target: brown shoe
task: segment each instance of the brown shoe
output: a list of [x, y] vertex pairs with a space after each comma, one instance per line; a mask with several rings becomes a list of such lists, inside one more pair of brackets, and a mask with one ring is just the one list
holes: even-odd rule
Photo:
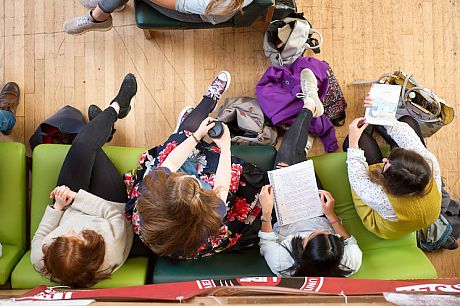
[[[4, 110], [12, 112], [15, 116], [19, 102], [19, 98], [20, 92], [19, 87], [16, 83], [12, 82], [9, 82], [4, 86], [0, 93], [0, 110]], [[9, 130], [1, 132], [6, 135], [10, 134], [12, 130], [12, 129]]]

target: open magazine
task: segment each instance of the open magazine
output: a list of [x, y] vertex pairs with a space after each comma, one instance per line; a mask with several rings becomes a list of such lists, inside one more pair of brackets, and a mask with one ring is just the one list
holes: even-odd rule
[[318, 192], [313, 163], [311, 159], [291, 166], [267, 172], [269, 180], [274, 192], [275, 201], [274, 206], [278, 222], [280, 226], [294, 223], [301, 220], [313, 218], [324, 214], [321, 204]]
[[395, 123], [396, 119], [396, 113], [398, 105], [401, 89], [400, 85], [381, 84], [373, 83], [368, 96], [372, 99], [372, 108], [367, 108], [365, 113], [366, 123], [376, 125], [380, 125], [391, 126]]

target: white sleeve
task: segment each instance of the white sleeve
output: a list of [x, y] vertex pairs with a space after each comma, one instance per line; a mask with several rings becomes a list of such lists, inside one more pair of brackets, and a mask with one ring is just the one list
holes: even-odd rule
[[364, 152], [363, 150], [354, 148], [348, 148], [347, 153], [347, 161], [348, 175], [351, 187], [358, 197], [368, 206], [379, 214], [383, 218], [392, 221], [397, 221], [396, 215], [388, 199], [386, 194], [381, 186], [371, 181], [369, 175], [368, 165], [365, 159]]
[[59, 223], [65, 211], [59, 211], [47, 206], [44, 214], [36, 232], [35, 233], [31, 243], [31, 256], [30, 254], [31, 261], [35, 269], [38, 271], [42, 270], [44, 266], [43, 259], [43, 250], [42, 252], [44, 238], [59, 226]]
[[208, 0], [176, 0], [176, 11], [183, 13], [190, 14], [195, 14], [204, 15], [206, 11], [206, 9], [210, 1]]
[[403, 122], [398, 121], [392, 126], [385, 126], [386, 130], [393, 140], [397, 143], [399, 147], [406, 149], [415, 151], [426, 159], [432, 167], [433, 171], [433, 176], [437, 185], [439, 191], [441, 188], [441, 173], [439, 163], [436, 158], [432, 153], [428, 151], [419, 138], [415, 131], [407, 124]]
[[278, 236], [273, 232], [265, 232], [259, 231], [258, 235], [260, 239], [259, 243], [261, 255], [264, 257], [267, 264], [273, 273], [278, 276], [290, 276], [287, 274], [281, 274], [281, 272], [285, 270], [290, 268], [289, 264], [286, 260], [291, 256], [287, 251], [282, 245], [278, 243]]
[[359, 247], [356, 240], [353, 236], [350, 236], [349, 238], [345, 240], [345, 245], [343, 259], [342, 257], [341, 264], [343, 265], [350, 269], [351, 269], [352, 272], [348, 276], [352, 275], [358, 271], [362, 263], [362, 252]]

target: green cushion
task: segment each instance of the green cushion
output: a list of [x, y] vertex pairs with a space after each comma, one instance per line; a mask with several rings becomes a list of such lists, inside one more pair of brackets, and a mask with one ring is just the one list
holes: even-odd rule
[[10, 277], [10, 275], [14, 268], [21, 258], [24, 252], [24, 251], [21, 247], [9, 245], [2, 244], [2, 255], [0, 258], [0, 286], [6, 283]]
[[258, 245], [239, 253], [224, 253], [202, 258], [197, 260], [182, 260], [174, 261], [165, 257], [159, 257], [156, 262], [153, 279], [154, 283], [162, 283], [187, 281], [199, 279], [219, 278], [226, 279], [239, 277], [262, 276], [274, 276], [271, 272], [264, 259], [260, 255]]
[[312, 158], [315, 166], [315, 170], [325, 189], [332, 193], [335, 199], [335, 209], [337, 213], [342, 219], [345, 226], [350, 233], [356, 237], [359, 245], [363, 252], [363, 262], [359, 271], [351, 277], [355, 278], [388, 279], [400, 279], [435, 278], [437, 274], [432, 264], [422, 251], [417, 247], [414, 233], [405, 236], [398, 239], [390, 240], [381, 239], [365, 229], [355, 210], [350, 191], [346, 166], [346, 153], [341, 152], [339, 153], [332, 153]]
[[[240, 253], [226, 253], [218, 254], [208, 257], [195, 260], [181, 260], [172, 262], [167, 258], [159, 257], [156, 263], [153, 278], [154, 283], [161, 283], [218, 277], [223, 278], [232, 278], [244, 276], [273, 276], [265, 261], [259, 252], [259, 248], [255, 247], [244, 251]], [[270, 146], [258, 146], [232, 145], [232, 154], [242, 158], [264, 170], [268, 170], [273, 169], [276, 156], [276, 150]]]
[[[124, 265], [113, 274], [110, 279], [103, 280], [91, 288], [105, 288], [129, 286], [136, 286], [145, 284], [145, 282], [147, 275], [147, 270], [148, 258], [144, 257], [139, 257], [135, 258], [128, 258]], [[28, 251], [22, 258], [14, 270], [11, 277], [11, 286], [15, 289], [29, 289], [41, 285], [55, 286], [59, 284], [50, 281], [37, 272], [36, 272], [31, 263], [30, 258], [30, 251]]]
[[226, 22], [215, 25], [207, 22], [199, 23], [189, 23], [176, 20], [168, 17], [160, 13], [141, 0], [135, 0], [135, 11], [136, 23], [139, 28], [146, 29], [196, 29], [213, 28], [236, 27], [249, 27], [273, 4], [272, 0], [255, 0], [249, 5], [243, 9], [243, 14], [238, 13], [231, 19]]
[[[49, 144], [36, 147], [33, 153], [31, 210], [30, 231], [31, 238], [33, 238], [35, 232], [40, 222], [47, 205], [51, 204], [51, 199], [49, 199], [49, 193], [55, 187], [61, 167], [70, 146], [66, 145], [54, 145]], [[122, 268], [113, 275], [110, 281], [103, 281], [96, 285], [98, 287], [111, 287], [115, 284], [119, 286], [142, 285], [145, 283], [145, 276], [147, 272], [147, 258], [139, 258], [134, 260], [133, 273], [123, 273], [123, 271], [130, 271], [131, 268], [129, 263], [134, 259], [129, 259]], [[136, 148], [112, 147], [104, 147], [104, 150], [117, 168], [120, 174], [137, 167], [140, 154], [146, 149]], [[37, 273], [35, 273], [30, 261], [30, 256], [27, 252], [13, 272], [11, 282], [13, 288], [32, 288], [43, 283], [43, 278]]]
[[3, 246], [3, 255], [0, 259], [0, 285], [3, 285], [7, 281], [14, 266], [19, 260], [26, 248], [26, 164], [25, 147], [23, 144], [11, 142], [4, 142], [0, 144], [0, 242]]
[[274, 169], [273, 168], [276, 156], [276, 149], [270, 146], [255, 145], [257, 146], [239, 145], [232, 145], [231, 150], [233, 155], [240, 157], [248, 162], [258, 166], [261, 169], [266, 171]]

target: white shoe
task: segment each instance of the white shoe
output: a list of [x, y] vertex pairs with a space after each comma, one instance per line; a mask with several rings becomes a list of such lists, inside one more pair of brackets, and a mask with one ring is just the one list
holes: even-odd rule
[[[80, 0], [81, 5], [88, 9], [95, 9], [98, 4], [100, 0]], [[123, 5], [115, 10], [116, 12], [121, 11], [125, 8], [125, 5]]]
[[301, 86], [302, 92], [297, 94], [297, 97], [303, 99], [305, 105], [306, 104], [311, 103], [315, 105], [316, 109], [315, 113], [313, 115], [314, 118], [321, 116], [324, 112], [324, 107], [318, 95], [317, 81], [316, 77], [310, 69], [306, 68], [301, 71]]
[[308, 138], [305, 148], [305, 153], [307, 157], [308, 155], [308, 153], [312, 147], [313, 146], [314, 138], [311, 134], [308, 134]]
[[188, 116], [194, 109], [194, 107], [190, 106], [185, 106], [180, 112], [178, 116], [177, 123], [173, 133], [177, 133], [178, 131], [180, 126]]
[[82, 34], [89, 31], [109, 31], [113, 25], [111, 15], [106, 21], [100, 22], [95, 22], [93, 18], [91, 17], [90, 12], [86, 12], [88, 13], [82, 16], [76, 17], [69, 20], [64, 23], [64, 31], [69, 34], [77, 35]]

